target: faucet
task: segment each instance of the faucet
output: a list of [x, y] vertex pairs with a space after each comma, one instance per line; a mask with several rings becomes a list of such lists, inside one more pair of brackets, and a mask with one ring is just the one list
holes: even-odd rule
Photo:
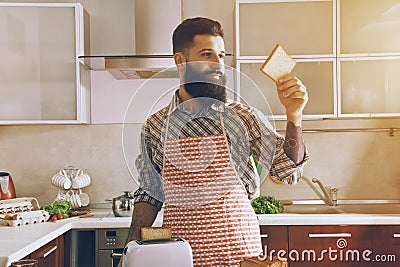
[[318, 184], [318, 185], [323, 193], [323, 195], [315, 188], [314, 184], [311, 183], [306, 177], [302, 176], [301, 179], [305, 180], [306, 182], [319, 197], [321, 199], [328, 205], [332, 206], [336, 206], [337, 204], [337, 194], [338, 188], [332, 188], [329, 186], [324, 186], [322, 182], [319, 179], [315, 178], [312, 179], [312, 182]]

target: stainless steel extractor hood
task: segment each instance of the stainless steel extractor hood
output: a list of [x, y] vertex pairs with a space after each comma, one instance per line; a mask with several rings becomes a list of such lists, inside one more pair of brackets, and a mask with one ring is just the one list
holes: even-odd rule
[[[92, 70], [105, 70], [112, 74], [117, 80], [126, 79], [137, 79], [160, 78], [178, 78], [179, 74], [174, 62], [173, 55], [127, 55], [125, 56], [82, 56], [78, 57], [79, 61], [83, 64], [87, 66]], [[232, 66], [233, 58], [233, 54], [227, 54], [225, 58], [225, 64], [228, 66]]]
[[105, 70], [109, 72], [117, 79], [145, 79], [153, 77], [158, 78], [175, 78], [180, 77], [175, 66], [174, 60], [172, 55], [125, 55], [123, 56], [82, 56], [78, 57], [79, 61], [83, 64], [87, 66], [92, 70]]
[[[161, 78], [177, 78], [179, 75], [175, 65], [172, 53], [172, 33], [176, 27], [182, 20], [183, 0], [135, 0], [134, 20], [132, 24], [135, 28], [135, 46], [133, 50], [136, 54], [132, 55], [82, 56], [77, 57], [81, 64], [88, 66], [92, 70], [105, 70], [111, 73], [117, 79], [134, 79]], [[225, 64], [231, 66], [233, 57], [230, 53], [226, 58]]]

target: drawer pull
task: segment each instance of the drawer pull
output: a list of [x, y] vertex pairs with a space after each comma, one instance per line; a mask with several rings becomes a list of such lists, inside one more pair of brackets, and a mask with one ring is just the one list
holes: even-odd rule
[[111, 256], [113, 259], [121, 259], [122, 257], [122, 253], [112, 253]]
[[39, 257], [41, 258], [46, 258], [48, 256], [58, 248], [57, 246], [53, 246], [44, 253], [43, 254], [43, 255]]
[[393, 236], [393, 238], [400, 238], [400, 234], [396, 233], [394, 233]]
[[315, 234], [311, 233], [307, 235], [311, 238], [329, 238], [333, 237], [338, 238], [350, 237], [353, 235], [350, 233], [319, 233]]
[[261, 234], [261, 236], [260, 234], [261, 238], [268, 238], [268, 234]]

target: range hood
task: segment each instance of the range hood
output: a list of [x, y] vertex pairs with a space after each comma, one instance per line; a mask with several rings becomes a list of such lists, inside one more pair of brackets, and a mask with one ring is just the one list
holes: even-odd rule
[[109, 72], [117, 79], [145, 79], [153, 77], [158, 78], [178, 78], [179, 76], [178, 72], [175, 66], [174, 60], [172, 55], [125, 55], [123, 56], [82, 56], [78, 57], [79, 61], [83, 64], [87, 66], [92, 70], [105, 70]]
[[[125, 55], [123, 56], [79, 56], [78, 58], [81, 63], [87, 66], [92, 70], [98, 71], [105, 70], [114, 76], [117, 80], [126, 79], [137, 79], [160, 78], [180, 78], [172, 55]], [[225, 58], [225, 64], [228, 66], [232, 66], [233, 58], [233, 54], [227, 54]]]
[[[134, 21], [132, 21], [132, 25], [135, 29], [135, 46], [132, 51], [136, 51], [131, 55], [110, 55], [98, 56], [88, 55], [78, 57], [79, 62], [96, 71], [105, 70], [109, 72], [117, 79], [134, 79], [161, 78], [178, 78], [179, 75], [175, 65], [172, 53], [172, 33], [178, 24], [182, 21], [184, 8], [182, 0], [135, 0], [134, 11]], [[225, 64], [231, 66], [233, 58], [230, 54], [226, 56]]]

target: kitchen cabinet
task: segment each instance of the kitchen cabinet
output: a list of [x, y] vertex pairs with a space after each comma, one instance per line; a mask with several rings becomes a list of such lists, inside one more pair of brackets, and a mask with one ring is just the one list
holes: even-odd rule
[[0, 55], [2, 59], [0, 63], [0, 98], [4, 100], [0, 106], [0, 124], [38, 124], [87, 123], [89, 119], [89, 96], [88, 79], [84, 77], [90, 72], [79, 68], [78, 56], [83, 55], [88, 44], [85, 38], [85, 22], [88, 22], [87, 15], [80, 4], [74, 3], [57, 4], [53, 3], [0, 3]]
[[38, 260], [38, 267], [63, 267], [64, 265], [64, 238], [63, 234], [35, 251], [31, 253], [30, 258]]
[[400, 58], [382, 57], [375, 57], [371, 58], [365, 57], [357, 58], [342, 58], [339, 60], [340, 76], [340, 106], [340, 115], [344, 117], [349, 117], [368, 116], [372, 117], [377, 116], [395, 116], [400, 115], [400, 106], [397, 100], [400, 99], [400, 78], [398, 74], [400, 67]]
[[264, 59], [274, 47], [276, 43], [280, 43], [290, 54], [305, 57], [321, 57], [334, 56], [335, 51], [334, 12], [335, 2], [323, 0], [311, 1], [262, 1], [236, 0], [237, 5], [236, 30], [237, 35], [236, 52], [238, 59], [253, 59], [255, 58]]
[[338, 89], [340, 97], [339, 117], [377, 117], [400, 116], [400, 105], [393, 99], [398, 99], [400, 95], [398, 91], [400, 80], [397, 74], [400, 64], [400, 40], [394, 32], [400, 32], [400, 25], [398, 21], [400, 11], [397, 7], [399, 1], [389, 0], [378, 1], [370, 0], [347, 0], [338, 2], [338, 18], [337, 22], [338, 36], [338, 74], [339, 78]]
[[306, 266], [310, 267], [317, 266], [361, 266], [365, 267], [398, 266], [398, 262], [400, 258], [400, 225], [260, 225], [261, 240], [264, 254], [283, 257], [288, 259], [289, 267]]
[[[237, 66], [241, 74], [237, 78], [239, 100], [254, 106], [275, 119], [285, 119], [285, 111], [278, 99], [274, 83], [260, 73], [259, 68], [277, 43], [281, 44], [285, 49], [298, 63], [293, 73], [303, 81], [309, 90], [309, 101], [304, 111], [304, 119], [326, 118], [371, 117], [387, 117], [400, 116], [400, 105], [394, 101], [400, 97], [399, 89], [400, 79], [396, 74], [400, 64], [400, 39], [392, 32], [400, 32], [398, 1], [392, 0], [379, 1], [375, 0], [306, 0], [302, 1], [292, 0], [285, 1], [265, 0], [236, 0], [236, 50]], [[249, 77], [254, 83], [248, 82]]]
[[371, 256], [369, 253], [372, 247], [372, 235], [371, 226], [348, 226], [344, 225], [320, 226], [311, 226], [289, 226], [289, 255], [290, 267], [305, 266], [309, 267], [316, 266], [364, 266], [362, 267], [372, 266], [372, 262], [364, 259], [367, 256]]
[[272, 255], [277, 256], [280, 251], [288, 252], [288, 226], [273, 226], [261, 225], [260, 228], [261, 239], [263, 254], [267, 256]]
[[277, 96], [275, 83], [262, 73], [259, 69], [269, 54], [277, 43], [281, 44], [287, 52], [293, 56], [298, 63], [293, 73], [305, 83], [309, 91], [310, 99], [304, 111], [304, 118], [322, 118], [337, 117], [336, 69], [336, 16], [335, 1], [262, 1], [236, 0], [236, 47], [237, 67], [240, 75], [237, 75], [237, 88], [239, 100], [257, 108], [269, 117], [276, 119], [286, 119], [285, 110]]
[[384, 266], [386, 267], [399, 266], [400, 254], [400, 226], [398, 225], [391, 226], [385, 225], [381, 225], [377, 226], [373, 226], [372, 239], [372, 250], [374, 255], [374, 261], [373, 266], [376, 267]]
[[340, 20], [338, 20], [338, 29], [340, 30], [339, 43], [339, 55], [355, 54], [368, 56], [372, 54], [379, 55], [399, 55], [400, 51], [400, 40], [394, 32], [399, 32], [399, 25], [398, 20], [400, 12], [398, 9], [399, 2], [396, 0], [342, 0], [338, 2], [339, 8], [338, 8]]
[[[307, 83], [310, 99], [303, 112], [304, 116], [308, 118], [318, 118], [322, 116], [326, 118], [336, 116], [336, 95], [334, 90], [336, 75], [335, 77], [336, 62], [332, 59], [322, 59], [318, 61], [311, 59], [297, 59], [297, 65], [292, 73]], [[275, 83], [261, 72], [260, 68], [265, 60], [238, 60], [237, 65], [239, 75], [237, 76], [238, 88], [238, 93], [240, 96], [240, 100], [248, 103], [262, 112], [266, 115], [272, 116], [277, 119], [282, 119], [286, 117], [286, 112], [277, 95]]]

